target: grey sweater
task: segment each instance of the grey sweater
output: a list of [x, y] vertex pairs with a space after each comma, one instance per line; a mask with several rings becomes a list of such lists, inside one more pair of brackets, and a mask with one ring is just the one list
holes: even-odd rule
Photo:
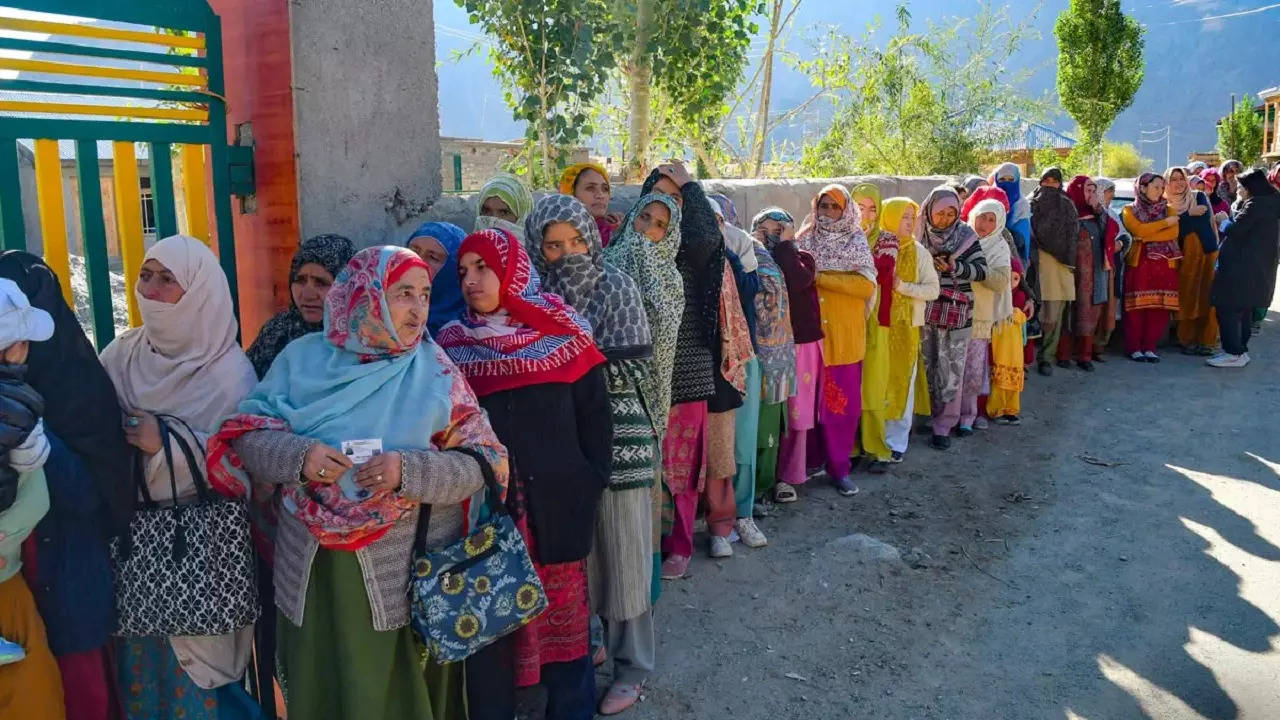
[[[401, 495], [432, 506], [427, 535], [427, 546], [436, 548], [460, 538], [464, 520], [460, 503], [482, 488], [484, 480], [476, 460], [459, 452], [402, 450]], [[418, 513], [415, 509], [377, 540], [355, 553], [363, 574], [375, 631], [390, 631], [409, 624], [408, 588]], [[295, 626], [302, 626], [311, 566], [320, 543], [300, 521], [282, 512], [275, 540], [274, 569], [275, 601], [278, 608]], [[250, 475], [257, 481], [281, 485], [299, 482], [306, 452], [317, 441], [284, 431], [258, 430], [242, 435], [232, 443]]]

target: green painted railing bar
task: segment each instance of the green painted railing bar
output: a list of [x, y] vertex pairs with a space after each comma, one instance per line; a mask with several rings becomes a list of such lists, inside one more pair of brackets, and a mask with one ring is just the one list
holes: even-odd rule
[[205, 61], [203, 57], [191, 55], [171, 55], [163, 53], [124, 50], [67, 43], [26, 40], [6, 37], [0, 39], [0, 49], [95, 57], [128, 60], [174, 66], [205, 67]]
[[[209, 128], [212, 139], [210, 146], [210, 156], [212, 183], [211, 191], [215, 218], [219, 260], [227, 278], [235, 314], [239, 317], [238, 282], [229, 172], [230, 168], [227, 146], [226, 108], [220, 100], [210, 104]], [[210, 17], [205, 28], [206, 54], [208, 61], [208, 88], [213, 94], [226, 95], [222, 51], [221, 21], [217, 15]]]
[[[149, 99], [206, 104], [211, 101], [208, 95], [194, 92], [127, 87], [105, 86], [45, 82], [25, 80], [10, 80], [0, 79], [0, 90], [40, 93], [49, 93]], [[55, 97], [50, 101], [58, 101]]]
[[80, 201], [81, 234], [95, 342], [99, 349], [104, 348], [114, 337], [114, 319], [106, 247], [106, 238], [96, 141], [79, 139], [76, 143], [76, 160]]
[[26, 242], [17, 159], [18, 148], [16, 139], [8, 137], [0, 137], [0, 247], [6, 250], [26, 250]]
[[459, 192], [463, 190], [463, 181], [462, 158], [461, 153], [455, 153], [452, 157], [452, 162], [454, 174], [454, 190]]
[[178, 233], [176, 214], [172, 168], [172, 160], [169, 143], [150, 143], [151, 169], [151, 190], [153, 198], [158, 239], [168, 237]]
[[50, 138], [76, 140], [88, 139], [97, 140], [117, 140], [122, 141], [205, 144], [209, 143], [209, 129], [202, 125], [186, 125], [167, 123], [61, 120], [32, 118], [0, 117], [0, 137], [25, 138]]

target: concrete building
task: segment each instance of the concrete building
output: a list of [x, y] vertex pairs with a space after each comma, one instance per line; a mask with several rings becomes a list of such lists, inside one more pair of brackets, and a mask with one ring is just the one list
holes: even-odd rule
[[[441, 173], [444, 179], [444, 191], [476, 191], [495, 174], [504, 170], [520, 153], [524, 147], [524, 142], [519, 140], [507, 141], [489, 141], [472, 138], [440, 137], [442, 160]], [[578, 147], [570, 153], [569, 163], [586, 162], [591, 155], [586, 147]]]

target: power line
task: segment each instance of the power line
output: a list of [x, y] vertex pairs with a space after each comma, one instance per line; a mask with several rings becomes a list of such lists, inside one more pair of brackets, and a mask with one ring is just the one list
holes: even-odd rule
[[1192, 23], [1200, 23], [1208, 21], [1219, 20], [1251, 15], [1275, 9], [1280, 8], [1280, 3], [1274, 3], [1265, 6], [1212, 16], [1207, 16], [1193, 19], [1173, 21], [1161, 23], [1155, 23], [1155, 25], [1174, 25]]

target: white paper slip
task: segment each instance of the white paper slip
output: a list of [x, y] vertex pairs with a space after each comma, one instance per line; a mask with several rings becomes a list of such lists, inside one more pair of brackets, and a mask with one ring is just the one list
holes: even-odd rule
[[357, 467], [370, 461], [373, 457], [382, 453], [382, 439], [363, 439], [343, 441], [341, 448], [344, 455]]

